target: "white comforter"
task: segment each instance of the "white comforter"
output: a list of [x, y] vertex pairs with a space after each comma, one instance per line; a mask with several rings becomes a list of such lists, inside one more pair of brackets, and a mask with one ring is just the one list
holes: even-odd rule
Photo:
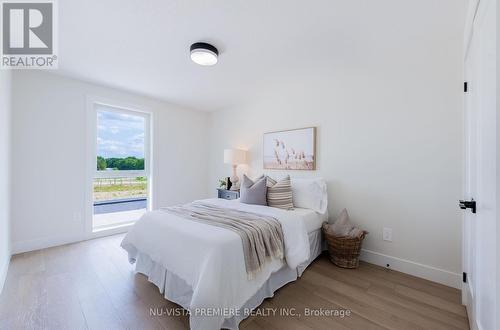
[[[219, 329], [224, 319], [232, 316], [234, 311], [242, 307], [245, 302], [255, 294], [271, 274], [284, 266], [278, 259], [271, 262], [252, 280], [247, 279], [241, 239], [236, 233], [225, 229], [189, 220], [159, 210], [146, 213], [130, 230], [122, 242], [122, 246], [129, 254], [129, 258], [133, 263], [139, 253], [147, 254], [153, 261], [158, 263], [188, 283], [194, 289], [190, 306], [183, 306], [191, 311], [190, 320], [191, 329]], [[289, 211], [263, 206], [243, 204], [238, 201], [231, 201], [220, 199], [208, 199], [203, 201], [222, 206], [272, 216], [280, 221], [284, 236], [286, 262], [290, 268], [295, 268], [300, 264], [308, 260], [310, 251], [306, 226], [301, 216], [293, 211]], [[216, 314], [207, 318], [207, 313]]]

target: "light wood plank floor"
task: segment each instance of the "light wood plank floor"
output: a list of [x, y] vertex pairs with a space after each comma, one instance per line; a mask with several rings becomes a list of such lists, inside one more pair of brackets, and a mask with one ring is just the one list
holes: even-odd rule
[[[12, 258], [5, 286], [0, 298], [0, 329], [185, 329], [189, 327], [188, 318], [184, 316], [150, 316], [150, 309], [178, 307], [164, 299], [155, 286], [142, 275], [134, 273], [125, 253], [119, 246], [123, 234], [99, 239], [17, 255]], [[342, 309], [351, 311], [350, 317], [303, 316], [252, 316], [241, 323], [240, 329], [451, 329], [469, 329], [465, 309], [460, 303], [460, 292], [455, 289], [365, 263], [355, 270], [340, 269], [332, 265], [325, 256], [321, 256], [306, 271], [301, 279], [284, 287], [277, 292], [274, 298], [265, 300], [260, 308], [295, 308], [295, 312], [303, 314], [306, 308], [318, 310]]]

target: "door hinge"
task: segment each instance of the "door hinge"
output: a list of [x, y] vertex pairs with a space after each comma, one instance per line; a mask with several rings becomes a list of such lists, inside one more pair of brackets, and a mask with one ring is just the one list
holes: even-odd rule
[[464, 84], [464, 91], [465, 93], [468, 92], [468, 82], [465, 81]]
[[465, 272], [463, 272], [463, 283], [467, 283], [467, 273]]

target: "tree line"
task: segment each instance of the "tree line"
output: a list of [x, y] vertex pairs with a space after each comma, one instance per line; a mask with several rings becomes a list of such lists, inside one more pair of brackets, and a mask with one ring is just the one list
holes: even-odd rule
[[144, 158], [139, 159], [135, 157], [117, 158], [104, 158], [100, 156], [97, 156], [97, 170], [104, 170], [108, 169], [119, 170], [144, 170]]

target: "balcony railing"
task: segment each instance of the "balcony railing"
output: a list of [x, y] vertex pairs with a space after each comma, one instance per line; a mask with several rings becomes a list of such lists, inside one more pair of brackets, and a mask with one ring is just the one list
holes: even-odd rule
[[141, 176], [135, 177], [130, 177], [116, 176], [118, 177], [95, 178], [93, 184], [94, 202], [109, 201], [120, 199], [135, 198], [147, 198], [147, 179]]
[[[94, 230], [100, 230], [132, 223], [140, 218], [140, 216], [146, 212], [148, 205], [148, 183], [147, 178], [140, 176], [123, 176], [123, 170], [120, 176], [117, 172], [111, 171], [103, 171], [100, 176], [95, 178], [93, 182], [94, 210], [93, 226]], [[108, 173], [108, 176], [103, 175]]]

